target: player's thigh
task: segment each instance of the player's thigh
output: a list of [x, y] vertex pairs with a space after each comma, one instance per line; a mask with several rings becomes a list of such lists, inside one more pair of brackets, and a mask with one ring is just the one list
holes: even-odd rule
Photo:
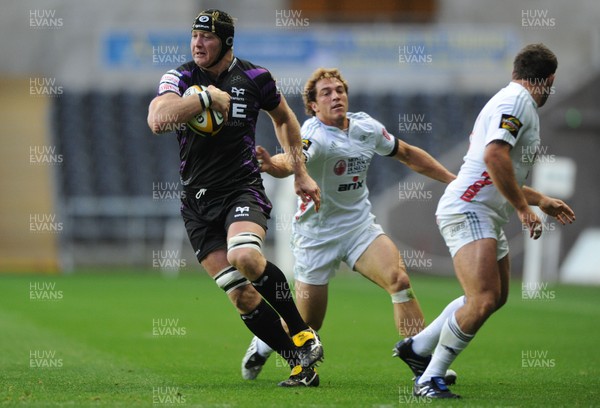
[[473, 241], [461, 247], [456, 253], [453, 259], [454, 268], [458, 279], [462, 286], [468, 301], [483, 296], [500, 295], [501, 289], [500, 268], [496, 258], [497, 250], [497, 241], [492, 238], [486, 238]]
[[264, 200], [258, 200], [263, 190], [255, 190], [256, 195], [248, 192], [243, 193], [227, 202], [227, 212], [225, 216], [225, 226], [227, 230], [227, 237], [228, 259], [244, 276], [253, 281], [259, 278], [266, 266], [266, 260], [262, 252], [262, 247], [264, 242], [270, 208], [270, 204], [264, 195]]
[[399, 253], [393, 241], [386, 234], [381, 234], [374, 239], [360, 256], [354, 265], [354, 269], [381, 287], [391, 292], [401, 290], [400, 286], [408, 284], [403, 280], [407, 280], [406, 274], [404, 270], [401, 266]]
[[500, 307], [506, 303], [509, 291], [510, 275], [510, 265], [508, 241], [504, 232], [501, 228], [497, 228], [498, 234], [497, 256], [501, 286], [501, 290], [498, 302], [498, 307]]
[[224, 229], [216, 227], [215, 214], [208, 210], [209, 206], [200, 206], [193, 198], [188, 196], [183, 200], [181, 213], [189, 240], [199, 262], [203, 265], [207, 257], [211, 256], [212, 260], [208, 261], [206, 268], [210, 275], [212, 270], [215, 274], [228, 264], [226, 258], [219, 258], [217, 252], [218, 250], [224, 251], [226, 247], [226, 235]]
[[492, 217], [480, 208], [474, 206], [473, 210], [460, 214], [444, 216], [438, 216], [438, 223], [440, 231], [448, 247], [453, 258], [454, 268], [459, 281], [463, 287], [468, 302], [476, 296], [490, 296], [494, 299], [499, 299], [502, 288], [502, 281], [500, 275], [500, 269], [498, 261], [508, 254], [508, 244], [502, 229]]
[[227, 231], [227, 240], [241, 233], [250, 233], [255, 234], [261, 238], [264, 242], [267, 226], [267, 220], [270, 214], [271, 205], [262, 189], [255, 189], [248, 191], [244, 191], [235, 197], [228, 199], [225, 204], [225, 227]]
[[209, 276], [213, 278], [218, 274], [225, 268], [230, 266], [230, 265], [227, 259], [227, 253], [225, 249], [217, 249], [206, 256], [201, 262], [202, 267], [205, 269]]
[[313, 285], [297, 280], [295, 282], [295, 297], [297, 307], [304, 321], [311, 327], [316, 330], [319, 330], [322, 326], [325, 317], [328, 301], [328, 284], [320, 285]]
[[227, 234], [227, 240], [234, 236], [241, 233], [252, 233], [258, 235], [263, 241], [265, 237], [265, 231], [263, 227], [259, 225], [254, 222], [246, 221], [238, 221], [240, 222], [235, 222], [230, 225]]

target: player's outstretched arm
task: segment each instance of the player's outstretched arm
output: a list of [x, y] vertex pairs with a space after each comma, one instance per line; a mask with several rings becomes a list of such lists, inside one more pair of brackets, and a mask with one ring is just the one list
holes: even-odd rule
[[576, 218], [573, 210], [565, 203], [561, 200], [547, 196], [527, 186], [522, 187], [523, 192], [529, 205], [537, 206], [545, 213], [557, 219], [562, 225], [566, 225], [568, 223], [572, 223]]
[[289, 158], [289, 162], [295, 177], [295, 189], [296, 193], [301, 199], [304, 204], [311, 200], [314, 202], [317, 212], [320, 206], [320, 190], [316, 182], [309, 176], [305, 166], [300, 135], [300, 125], [295, 115], [288, 105], [284, 97], [281, 95], [281, 102], [276, 108], [268, 112], [273, 122], [276, 135], [279, 141]]
[[398, 160], [406, 165], [412, 170], [431, 178], [445, 183], [449, 183], [457, 177], [447, 169], [427, 152], [417, 147], [398, 140], [398, 151], [394, 157]]
[[287, 154], [278, 154], [274, 156], [271, 156], [268, 151], [261, 146], [256, 146], [256, 156], [260, 166], [261, 172], [265, 172], [276, 178], [284, 178], [293, 174], [292, 158]]

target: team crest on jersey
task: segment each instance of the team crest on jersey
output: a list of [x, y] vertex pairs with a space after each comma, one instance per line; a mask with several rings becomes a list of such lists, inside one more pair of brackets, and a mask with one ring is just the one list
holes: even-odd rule
[[345, 160], [341, 159], [342, 160], [337, 161], [335, 165], [334, 166], [334, 174], [340, 176], [344, 174], [345, 174], [347, 168], [347, 164]]
[[244, 96], [245, 94], [246, 89], [244, 88], [232, 87], [231, 90], [231, 94], [235, 94], [238, 99], [240, 96]]
[[506, 114], [502, 114], [502, 115], [499, 127], [508, 131], [512, 136], [516, 138], [520, 129], [523, 126], [519, 119], [514, 116]]

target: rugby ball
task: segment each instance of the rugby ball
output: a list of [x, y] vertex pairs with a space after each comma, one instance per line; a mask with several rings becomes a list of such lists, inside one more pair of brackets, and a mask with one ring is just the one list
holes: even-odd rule
[[[219, 112], [218, 112], [209, 108], [197, 115], [188, 122], [187, 125], [192, 131], [202, 136], [214, 136], [221, 130], [224, 124], [224, 116]], [[183, 97], [186, 97], [192, 95], [196, 95], [207, 89], [205, 86], [193, 85], [186, 90]]]

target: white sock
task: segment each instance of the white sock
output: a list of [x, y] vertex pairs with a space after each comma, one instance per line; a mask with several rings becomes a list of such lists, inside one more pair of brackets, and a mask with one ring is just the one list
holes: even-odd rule
[[417, 383], [422, 384], [428, 381], [433, 377], [444, 377], [449, 367], [463, 349], [467, 347], [474, 335], [465, 334], [460, 328], [457, 322], [454, 314], [452, 314], [443, 326], [441, 332], [439, 342], [434, 351], [431, 361], [425, 371], [419, 379]]
[[273, 351], [266, 343], [261, 340], [262, 339], [257, 338], [257, 352], [263, 357], [268, 357]]
[[461, 296], [451, 302], [450, 302], [437, 318], [432, 322], [422, 331], [413, 337], [412, 349], [415, 353], [422, 356], [427, 356], [431, 355], [438, 342], [442, 328], [447, 319], [457, 310], [465, 304], [466, 296]]

